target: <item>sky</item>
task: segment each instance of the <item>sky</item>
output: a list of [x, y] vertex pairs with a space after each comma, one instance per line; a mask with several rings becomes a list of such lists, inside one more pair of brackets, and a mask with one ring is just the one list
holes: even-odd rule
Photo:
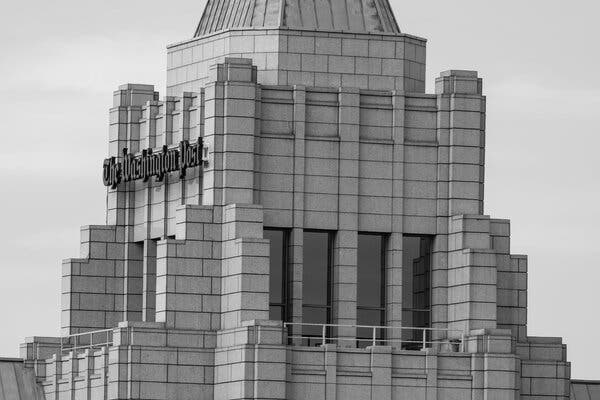
[[[432, 93], [434, 78], [447, 69], [477, 70], [484, 80], [484, 93], [487, 97], [486, 216], [511, 219], [512, 253], [529, 255], [529, 336], [563, 336], [567, 346], [574, 379], [600, 379], [600, 312], [600, 207], [599, 148], [600, 72], [600, 26], [597, 22], [600, 6], [594, 0], [509, 0], [391, 1], [402, 32], [428, 38], [427, 88]], [[61, 259], [79, 257], [79, 226], [104, 223], [105, 197], [100, 168], [107, 151], [108, 114], [113, 92], [122, 83], [149, 83], [164, 93], [166, 73], [166, 45], [192, 37], [204, 5], [203, 0], [139, 1], [23, 0], [4, 3], [0, 15], [0, 178], [3, 184], [0, 190], [0, 356], [17, 356], [19, 343], [27, 336], [57, 336], [59, 329]]]

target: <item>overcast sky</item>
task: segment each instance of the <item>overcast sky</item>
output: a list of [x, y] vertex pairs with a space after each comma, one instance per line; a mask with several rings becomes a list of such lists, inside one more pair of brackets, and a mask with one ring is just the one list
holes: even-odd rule
[[[512, 252], [529, 255], [529, 335], [565, 337], [574, 378], [600, 379], [600, 313], [600, 210], [599, 145], [600, 86], [599, 7], [594, 0], [416, 1], [392, 0], [401, 31], [428, 38], [428, 92], [432, 92], [433, 78], [446, 69], [476, 69], [484, 79], [484, 91], [487, 96], [486, 214], [512, 220]], [[107, 149], [108, 115], [113, 90], [120, 84], [129, 82], [154, 84], [164, 93], [167, 44], [191, 38], [204, 6], [201, 0], [141, 1], [24, 0], [4, 2], [0, 16], [0, 110], [2, 143], [0, 147], [1, 209], [0, 250], [0, 356], [17, 356], [18, 344], [27, 336], [58, 335], [61, 259], [79, 256], [79, 225], [104, 224], [105, 192], [101, 180], [101, 165]]]

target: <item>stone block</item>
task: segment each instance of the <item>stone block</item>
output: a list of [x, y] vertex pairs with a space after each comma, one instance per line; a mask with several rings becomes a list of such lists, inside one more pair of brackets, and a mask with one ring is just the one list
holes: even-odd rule
[[355, 68], [356, 73], [360, 74], [371, 75], [371, 74], [376, 75], [381, 74], [382, 70], [382, 63], [381, 59], [376, 58], [358, 57], [355, 60], [356, 65]]
[[342, 55], [342, 41], [340, 38], [320, 37], [315, 37], [315, 54], [336, 55]]
[[300, 53], [315, 54], [315, 37], [299, 36], [288, 36], [287, 50], [291, 53]]
[[392, 59], [396, 58], [396, 42], [392, 41], [370, 40], [369, 43], [369, 57], [386, 58]]
[[384, 75], [397, 76], [402, 76], [404, 73], [404, 64], [402, 60], [398, 59], [383, 59], [382, 62], [382, 69], [381, 73]]
[[324, 56], [308, 54], [303, 54], [301, 57], [301, 65], [302, 71], [323, 72], [328, 72], [328, 57]]
[[336, 73], [347, 74], [351, 74], [355, 73], [354, 59], [350, 57], [338, 56], [329, 56], [329, 66], [328, 68], [329, 72]]
[[[255, 53], [255, 37], [247, 35], [249, 36], [233, 36], [228, 38], [229, 51], [232, 53]], [[258, 42], [262, 42], [262, 38], [258, 38]]]
[[344, 56], [348, 56], [369, 57], [369, 41], [361, 39], [342, 39], [342, 53]]

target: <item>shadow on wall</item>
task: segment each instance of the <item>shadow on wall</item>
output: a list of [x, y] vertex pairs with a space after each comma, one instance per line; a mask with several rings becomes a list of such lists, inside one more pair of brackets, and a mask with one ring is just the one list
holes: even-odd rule
[[32, 368], [26, 368], [22, 359], [12, 359], [0, 358], [0, 400], [44, 400], [43, 390], [39, 386], [36, 381], [36, 377]]
[[571, 400], [600, 400], [600, 381], [573, 380], [571, 382]]

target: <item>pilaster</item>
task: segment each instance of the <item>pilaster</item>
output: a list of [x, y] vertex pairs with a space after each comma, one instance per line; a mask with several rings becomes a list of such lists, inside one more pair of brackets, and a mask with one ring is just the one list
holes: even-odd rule
[[[405, 125], [405, 109], [406, 99], [403, 92], [393, 92], [392, 96], [393, 116], [392, 138], [393, 142], [393, 159], [392, 215], [392, 231], [387, 241], [386, 256], [385, 292], [386, 306], [386, 326], [393, 327], [402, 327], [402, 261], [404, 222], [404, 171], [405, 149], [404, 145]], [[401, 340], [401, 330], [394, 329], [387, 332], [387, 339]]]
[[451, 217], [450, 222], [448, 275], [448, 327], [453, 330], [450, 334], [456, 338], [461, 332], [465, 332], [475, 329], [496, 328], [497, 314], [497, 264], [495, 251], [491, 250], [490, 225], [490, 217], [482, 216], [469, 216], [463, 215]]
[[223, 213], [221, 304], [221, 327], [225, 329], [238, 327], [243, 321], [254, 320], [269, 320], [269, 241], [263, 238], [263, 211], [261, 206], [234, 204], [225, 206]]
[[[358, 211], [360, 148], [359, 136], [360, 122], [360, 92], [356, 89], [340, 88], [339, 97], [339, 128], [340, 144], [339, 157], [340, 167], [338, 207], [338, 219], [339, 223], [334, 246], [333, 285], [333, 323], [343, 325], [355, 325], [357, 321], [357, 282], [358, 272], [357, 268], [358, 252]], [[344, 339], [339, 346], [355, 346], [356, 328], [338, 328], [337, 336]]]
[[157, 241], [156, 278], [156, 321], [164, 323], [167, 328], [194, 329], [208, 330], [219, 329], [221, 313], [221, 272], [220, 267], [221, 251], [221, 227], [214, 215], [213, 207], [187, 205], [177, 208], [177, 238]]
[[213, 162], [205, 171], [203, 203], [207, 205], [240, 203], [252, 205], [254, 198], [255, 129], [257, 89], [256, 76], [256, 68], [249, 59], [233, 59], [227, 58], [224, 63], [215, 65], [210, 68], [211, 81], [206, 88], [206, 118], [205, 145], [209, 147]]
[[[291, 283], [290, 284], [290, 321], [297, 323], [302, 323], [303, 292], [302, 288], [303, 272], [303, 235], [304, 221], [305, 163], [305, 141], [304, 141], [306, 126], [306, 91], [304, 86], [295, 86], [293, 90], [294, 107], [293, 111], [294, 153], [293, 178], [293, 204], [292, 229], [290, 235], [290, 261], [289, 259]], [[292, 327], [289, 333], [295, 335], [301, 335], [302, 329], [298, 327]]]

